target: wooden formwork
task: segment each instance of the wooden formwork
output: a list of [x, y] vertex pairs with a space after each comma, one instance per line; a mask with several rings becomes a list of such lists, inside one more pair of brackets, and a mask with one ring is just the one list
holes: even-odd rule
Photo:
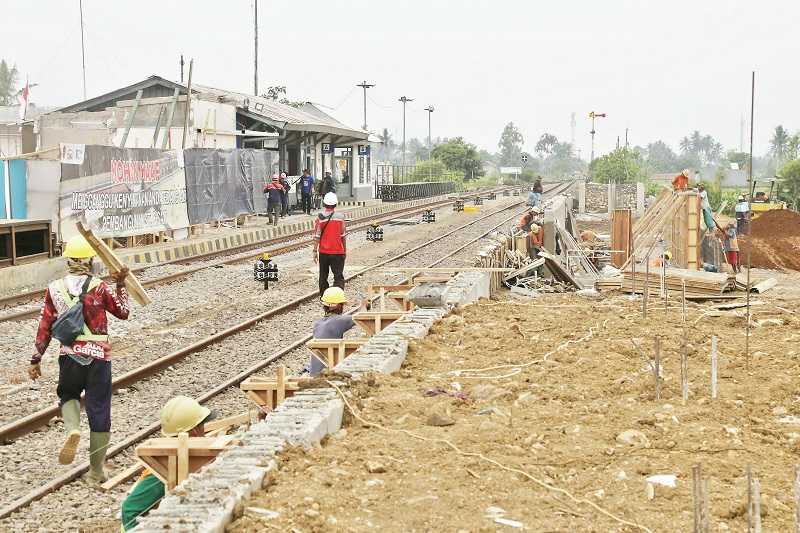
[[138, 458], [164, 483], [168, 490], [172, 489], [183, 481], [190, 473], [198, 471], [201, 467], [213, 461], [221, 451], [232, 445], [234, 436], [206, 437], [189, 437], [187, 433], [181, 433], [178, 437], [150, 439], [136, 448], [135, 452]]
[[307, 341], [306, 345], [317, 359], [329, 369], [332, 369], [347, 357], [351, 355], [368, 341], [365, 339], [315, 339]]

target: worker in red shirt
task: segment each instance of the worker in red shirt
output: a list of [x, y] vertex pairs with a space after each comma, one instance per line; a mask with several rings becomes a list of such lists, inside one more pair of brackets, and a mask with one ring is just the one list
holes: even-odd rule
[[313, 257], [314, 262], [319, 264], [319, 290], [321, 296], [329, 286], [328, 279], [330, 270], [334, 275], [333, 285], [344, 290], [344, 269], [346, 254], [346, 221], [344, 215], [335, 211], [338, 199], [335, 193], [329, 192], [323, 196], [323, 211], [316, 216], [314, 227], [314, 234]]
[[40, 361], [54, 335], [64, 339], [64, 333], [56, 320], [82, 301], [83, 327], [79, 322], [68, 336], [77, 335], [71, 343], [62, 342], [59, 354], [59, 374], [57, 390], [63, 421], [67, 436], [59, 455], [59, 464], [71, 464], [74, 460], [80, 439], [80, 396], [85, 391], [85, 406], [90, 428], [89, 445], [90, 470], [88, 476], [89, 483], [98, 484], [105, 480], [104, 460], [110, 439], [110, 414], [112, 387], [110, 351], [106, 311], [123, 320], [129, 317], [129, 300], [124, 281], [128, 273], [127, 267], [113, 276], [116, 286], [114, 291], [102, 279], [92, 276], [92, 261], [96, 253], [83, 236], [75, 236], [67, 242], [64, 252], [67, 261], [68, 275], [48, 284], [35, 342], [35, 353], [30, 361], [29, 376], [33, 381], [41, 376]]
[[689, 169], [684, 169], [681, 173], [674, 178], [672, 182], [673, 190], [677, 192], [685, 191], [688, 189], [689, 181]]

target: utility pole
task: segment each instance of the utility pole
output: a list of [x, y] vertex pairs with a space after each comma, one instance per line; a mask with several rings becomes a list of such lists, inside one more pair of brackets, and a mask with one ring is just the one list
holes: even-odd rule
[[184, 67], [185, 63], [183, 54], [181, 54], [180, 57], [180, 81], [182, 85], [184, 81]]
[[364, 117], [363, 130], [367, 131], [367, 106], [366, 102], [367, 98], [366, 93], [367, 89], [375, 86], [375, 84], [368, 84], [365, 80], [360, 84], [355, 85], [363, 89], [363, 97]]
[[594, 151], [595, 132], [596, 134], [595, 125], [595, 118], [605, 118], [607, 114], [603, 113], [596, 113], [593, 111], [588, 114], [592, 121], [592, 125], [590, 133], [591, 133], [591, 154], [589, 164], [594, 160], [594, 156], [595, 150]]
[[[405, 167], [406, 143], [406, 103], [413, 101], [413, 99], [402, 96], [397, 100], [403, 103], [403, 125], [402, 148], [402, 166]], [[402, 171], [405, 172], [405, 170]]]
[[254, 95], [258, 97], [258, 15], [257, 4], [258, 0], [253, 0], [254, 8]]
[[629, 128], [626, 127], [625, 132], [625, 147], [626, 149], [629, 148], [629, 144], [628, 137]]
[[84, 28], [83, 13], [82, 4], [82, 0], [79, 0], [80, 19], [81, 33], [81, 39], [82, 61], [83, 85], [83, 97], [85, 101], [87, 99], [86, 80], [85, 53]]

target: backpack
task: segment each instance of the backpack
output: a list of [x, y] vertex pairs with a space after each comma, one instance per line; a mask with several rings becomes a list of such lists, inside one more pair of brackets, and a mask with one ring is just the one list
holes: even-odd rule
[[84, 306], [83, 303], [92, 277], [88, 276], [83, 285], [79, 296], [73, 299], [66, 289], [64, 291], [66, 297], [71, 299], [67, 300], [68, 310], [57, 317], [51, 328], [51, 334], [65, 346], [71, 346], [80, 335], [84, 332], [85, 322], [83, 311]]

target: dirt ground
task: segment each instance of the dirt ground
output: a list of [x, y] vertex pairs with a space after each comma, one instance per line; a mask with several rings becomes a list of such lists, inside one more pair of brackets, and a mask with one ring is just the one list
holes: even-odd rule
[[800, 270], [800, 214], [790, 210], [768, 211], [752, 221], [750, 235], [741, 237], [740, 242], [742, 257], [746, 263], [747, 252], [751, 250], [751, 264], [758, 268], [788, 270]]
[[[394, 376], [376, 376], [372, 385], [361, 384], [348, 399], [368, 424], [349, 416], [345, 428], [317, 449], [290, 451], [270, 486], [245, 504], [253, 508], [233, 524], [230, 531], [489, 531], [520, 528], [530, 531], [689, 531], [692, 526], [692, 465], [699, 464], [709, 484], [711, 531], [745, 530], [745, 467], [750, 465], [761, 486], [764, 531], [787, 531], [793, 528], [793, 479], [800, 449], [800, 402], [795, 377], [800, 369], [797, 292], [784, 294], [782, 287], [797, 287], [800, 274], [782, 276], [779, 287], [757, 298], [749, 362], [744, 355], [744, 316], [740, 309], [722, 311], [690, 303], [687, 317], [689, 400], [683, 405], [680, 387], [680, 359], [683, 324], [679, 305], [652, 309], [647, 320], [642, 319], [639, 302], [621, 294], [594, 301], [574, 295], [553, 295], [531, 300], [501, 300], [472, 305], [436, 324], [428, 337], [414, 344], [402, 370]], [[656, 335], [661, 335], [662, 401], [654, 401], [654, 376], [649, 366]], [[710, 399], [710, 355], [712, 335], [720, 338], [718, 399]], [[647, 499], [645, 477], [659, 474], [676, 475], [676, 488], [657, 487], [654, 500]], [[279, 513], [276, 518], [266, 518], [264, 509]]]

